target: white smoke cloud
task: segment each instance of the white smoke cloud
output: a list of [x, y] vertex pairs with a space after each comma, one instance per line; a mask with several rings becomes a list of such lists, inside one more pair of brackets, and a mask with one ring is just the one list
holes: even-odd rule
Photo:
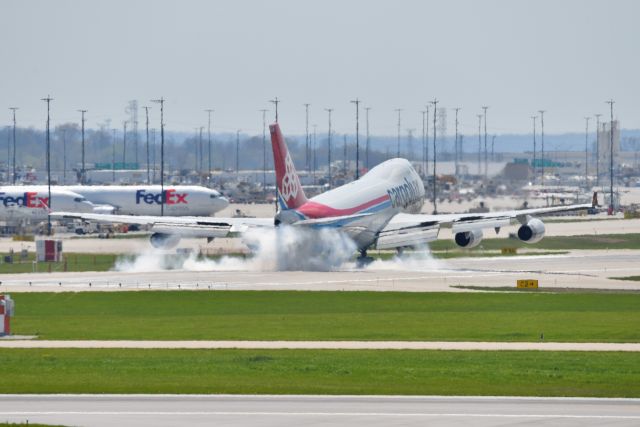
[[199, 257], [194, 253], [182, 256], [162, 250], [152, 249], [133, 258], [121, 258], [116, 263], [115, 270], [127, 272], [149, 272], [173, 269], [180, 269], [186, 271], [330, 271], [339, 269], [345, 265], [357, 250], [356, 245], [350, 238], [334, 229], [310, 230], [284, 226], [274, 229], [255, 229], [243, 235], [243, 241], [251, 250], [253, 255], [246, 258], [234, 256], [225, 256], [217, 260]]
[[365, 268], [369, 271], [414, 271], [418, 272], [423, 271], [436, 271], [448, 269], [447, 263], [443, 260], [437, 259], [433, 256], [428, 246], [424, 246], [411, 251], [407, 251], [401, 255], [397, 255], [389, 259], [377, 259], [371, 263]]

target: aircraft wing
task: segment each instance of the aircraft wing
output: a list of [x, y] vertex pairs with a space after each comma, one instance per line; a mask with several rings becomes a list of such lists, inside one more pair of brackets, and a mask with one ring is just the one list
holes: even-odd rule
[[525, 224], [531, 217], [538, 216], [584, 210], [595, 206], [591, 204], [577, 204], [542, 208], [534, 208], [518, 210], [483, 213], [449, 214], [398, 214], [393, 217], [379, 235], [377, 247], [381, 249], [387, 249], [426, 243], [436, 240], [440, 227], [450, 227], [454, 233], [466, 232], [491, 228], [498, 229], [515, 221]]
[[251, 227], [274, 227], [272, 218], [233, 218], [211, 217], [184, 217], [162, 216], [143, 216], [89, 213], [57, 212], [52, 212], [51, 217], [62, 219], [77, 219], [96, 222], [114, 224], [112, 223], [147, 225], [152, 232], [171, 234], [175, 234], [185, 237], [226, 237], [229, 233], [244, 232]]

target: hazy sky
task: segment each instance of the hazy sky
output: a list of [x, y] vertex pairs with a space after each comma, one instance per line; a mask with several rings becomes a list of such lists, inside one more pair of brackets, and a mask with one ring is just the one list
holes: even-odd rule
[[[370, 108], [371, 133], [396, 134], [396, 108], [403, 108], [403, 133], [410, 127], [421, 133], [421, 109], [436, 96], [445, 108], [461, 107], [461, 133], [475, 133], [481, 105], [489, 105], [488, 121], [489, 133], [530, 132], [532, 114], [544, 108], [546, 132], [584, 131], [584, 116], [608, 112], [605, 99], [615, 98], [615, 114], [626, 128], [640, 128], [640, 1], [537, 0], [529, 1], [290, 0], [166, 1], [106, 0], [102, 1], [4, 0], [0, 3], [0, 124], [9, 124], [11, 106], [18, 106], [19, 124], [43, 127], [46, 112], [42, 97], [52, 95], [52, 125], [80, 119], [79, 108], [87, 109], [88, 127], [112, 118], [112, 125], [121, 128], [126, 101], [137, 98], [141, 105], [152, 105], [153, 126], [159, 122], [158, 107], [147, 100], [163, 96], [167, 99], [165, 113], [167, 130], [189, 130], [206, 124], [205, 108], [215, 108], [214, 127], [219, 131], [262, 132], [261, 108], [272, 108], [267, 101], [277, 95], [280, 99], [280, 121], [285, 133], [304, 133], [304, 103], [311, 103], [310, 124], [318, 124], [318, 132], [327, 132], [327, 107], [334, 108], [334, 128], [339, 132], [354, 132], [355, 107], [348, 102], [358, 96]], [[449, 110], [449, 134], [453, 134], [453, 112]], [[361, 131], [365, 128], [362, 110]]]

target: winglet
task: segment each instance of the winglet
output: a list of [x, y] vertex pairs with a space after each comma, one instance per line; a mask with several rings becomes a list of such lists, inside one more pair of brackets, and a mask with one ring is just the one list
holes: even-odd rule
[[598, 203], [598, 193], [596, 190], [593, 194], [592, 201], [592, 208], [595, 208], [599, 206]]
[[278, 123], [270, 125], [270, 129], [276, 176], [279, 203], [282, 209], [296, 209], [308, 201], [302, 188], [299, 178], [282, 134]]

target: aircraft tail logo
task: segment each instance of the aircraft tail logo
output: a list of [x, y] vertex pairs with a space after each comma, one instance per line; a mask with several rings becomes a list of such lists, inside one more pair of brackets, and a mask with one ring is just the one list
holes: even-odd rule
[[270, 126], [273, 153], [279, 202], [283, 209], [294, 209], [299, 207], [307, 201], [307, 199], [302, 188], [299, 177], [296, 170], [278, 124], [277, 123]]

